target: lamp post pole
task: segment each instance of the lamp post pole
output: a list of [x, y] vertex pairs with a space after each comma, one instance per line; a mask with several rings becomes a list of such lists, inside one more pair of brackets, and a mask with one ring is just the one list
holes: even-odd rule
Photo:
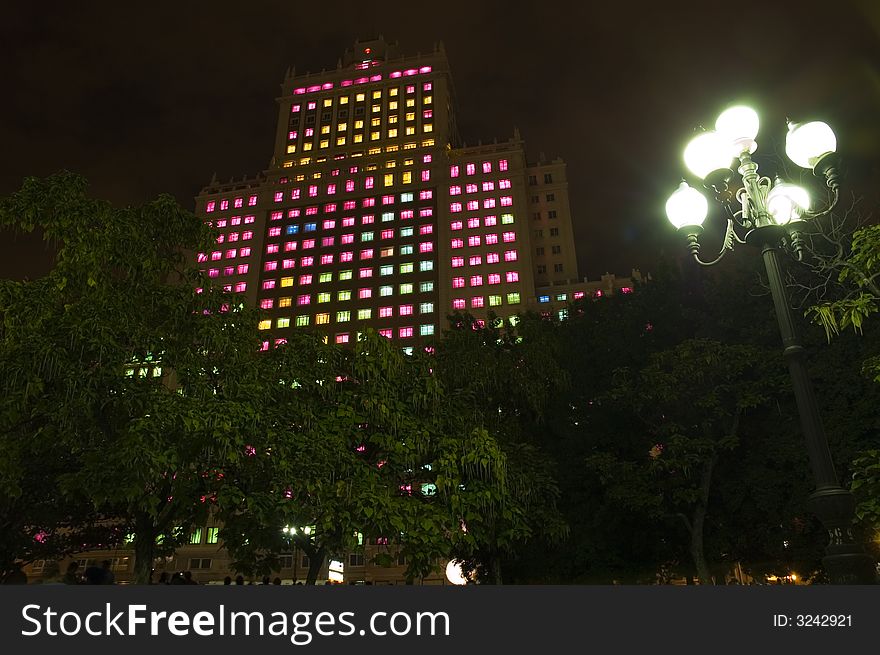
[[[714, 261], [706, 262], [699, 258], [700, 245], [698, 241], [709, 208], [703, 195], [683, 182], [667, 203], [668, 218], [687, 239], [688, 249], [699, 264], [706, 266], [715, 264], [738, 243], [760, 247], [765, 266], [783, 346], [783, 355], [788, 366], [803, 434], [816, 488], [810, 497], [810, 506], [830, 535], [822, 563], [832, 584], [876, 584], [877, 578], [874, 561], [854, 539], [851, 530], [855, 507], [852, 493], [839, 484], [812, 385], [804, 363], [804, 351], [789, 302], [780, 266], [780, 251], [786, 241], [799, 260], [801, 256], [800, 221], [829, 213], [837, 201], [838, 185], [833, 155], [836, 148], [836, 140], [830, 128], [824, 123], [791, 124], [785, 151], [795, 163], [824, 176], [833, 199], [823, 212], [810, 212], [808, 193], [799, 187], [759, 176], [751, 154], [757, 147], [758, 115], [748, 107], [733, 107], [722, 113], [716, 123], [716, 131], [706, 132], [692, 140], [685, 152], [685, 160], [689, 168], [715, 190], [720, 202], [728, 201], [727, 183], [732, 173], [729, 166], [733, 157], [738, 158], [743, 187], [735, 194], [742, 210], [730, 215], [721, 253]], [[743, 239], [737, 233], [737, 227], [746, 231]]]

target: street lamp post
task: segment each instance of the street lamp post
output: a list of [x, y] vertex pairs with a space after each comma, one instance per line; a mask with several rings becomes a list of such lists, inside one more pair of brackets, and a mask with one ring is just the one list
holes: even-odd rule
[[[716, 121], [715, 130], [701, 133], [688, 144], [684, 156], [687, 167], [713, 191], [717, 202], [739, 210], [730, 210], [722, 246], [718, 256], [712, 261], [701, 260], [699, 238], [709, 208], [704, 195], [683, 181], [667, 202], [666, 209], [669, 220], [686, 239], [688, 249], [699, 264], [711, 267], [738, 244], [748, 244], [760, 248], [767, 274], [788, 367], [816, 488], [810, 498], [811, 507], [830, 535], [823, 564], [833, 584], [872, 584], [876, 582], [875, 563], [854, 540], [851, 531], [855, 503], [851, 493], [839, 484], [812, 386], [804, 364], [804, 351], [789, 303], [780, 267], [780, 255], [787, 252], [799, 260], [803, 257], [801, 230], [804, 222], [829, 213], [838, 199], [838, 177], [836, 167], [836, 140], [831, 128], [824, 123], [789, 124], [785, 150], [793, 162], [823, 178], [830, 198], [827, 206], [819, 211], [810, 211], [810, 196], [801, 187], [757, 175], [758, 167], [751, 156], [757, 148], [758, 114], [748, 107], [738, 106], [724, 111]], [[736, 160], [743, 186], [732, 194], [727, 185], [733, 176], [730, 166]]]

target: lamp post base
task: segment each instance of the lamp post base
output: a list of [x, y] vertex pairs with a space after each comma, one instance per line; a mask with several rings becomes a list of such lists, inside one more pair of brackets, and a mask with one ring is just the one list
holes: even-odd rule
[[822, 562], [832, 584], [876, 584], [878, 579], [874, 560], [854, 541], [851, 531], [855, 502], [851, 492], [839, 486], [826, 486], [816, 490], [810, 497], [810, 506], [828, 532], [829, 540]]

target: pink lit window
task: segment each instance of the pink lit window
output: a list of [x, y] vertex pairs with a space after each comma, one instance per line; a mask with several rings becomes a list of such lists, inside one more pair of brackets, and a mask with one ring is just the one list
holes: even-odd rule
[[453, 257], [451, 260], [451, 266], [454, 267], [460, 267], [464, 266], [464, 258], [462, 257]]
[[401, 210], [400, 213], [400, 217], [402, 220], [414, 218], [414, 214], [413, 210]]
[[346, 245], [344, 244], [349, 244], [353, 243], [354, 239], [354, 234], [343, 234], [345, 235], [341, 235], [341, 244]]
[[400, 305], [399, 308], [399, 315], [404, 316], [413, 315], [413, 305]]
[[474, 287], [483, 285], [483, 276], [479, 275], [474, 275], [470, 277], [470, 286]]
[[454, 178], [459, 176], [460, 174], [460, 169], [458, 165], [452, 165], [450, 168], [450, 177]]
[[500, 284], [501, 280], [500, 274], [498, 273], [492, 273], [488, 275], [488, 284], [492, 285], [496, 284]]
[[433, 242], [421, 242], [419, 245], [419, 253], [426, 253], [433, 252]]
[[267, 299], [262, 299], [260, 302], [260, 308], [263, 309], [270, 309], [272, 308], [274, 304], [274, 300], [270, 298], [265, 298]]
[[281, 227], [271, 227], [268, 231], [268, 236], [271, 237], [275, 237], [280, 236], [281, 232]]
[[424, 182], [430, 181], [430, 170], [422, 170], [421, 173], [421, 181]]
[[586, 292], [580, 291], [573, 293], [573, 298], [576, 300], [584, 298]]
[[368, 299], [372, 297], [372, 288], [360, 288], [358, 292], [358, 297], [361, 299]]
[[277, 202], [281, 202], [283, 199], [283, 192], [274, 192], [274, 201]]
[[455, 213], [461, 212], [462, 210], [462, 203], [456, 202], [450, 204], [450, 212]]
[[366, 198], [362, 200], [362, 207], [371, 207], [375, 206], [375, 198]]
[[313, 282], [313, 277], [310, 273], [305, 275], [301, 275], [299, 279], [299, 284], [302, 285], [309, 285]]
[[248, 201], [248, 206], [255, 206], [257, 203], [257, 195], [250, 195]]
[[295, 260], [293, 259], [284, 259], [282, 262], [282, 268], [285, 269], [290, 269], [295, 267]]
[[219, 269], [217, 269], [211, 268], [213, 269], [209, 269], [208, 274], [210, 278], [215, 278], [219, 277]]
[[481, 227], [480, 226], [480, 219], [476, 217], [468, 219], [467, 225], [469, 229], [473, 229]]
[[302, 267], [307, 267], [312, 266], [314, 262], [314, 258], [310, 256], [305, 257], [301, 258], [300, 265]]
[[382, 239], [390, 239], [394, 238], [394, 230], [392, 229], [381, 230], [380, 237]]
[[509, 251], [505, 251], [504, 256], [505, 261], [516, 261], [517, 259], [517, 251], [515, 250], [507, 250]]
[[478, 255], [477, 255], [469, 257], [468, 262], [469, 266], [478, 266], [482, 264], [482, 256]]
[[[343, 204], [343, 209], [346, 210], [352, 210], [356, 208], [356, 201], [352, 200], [348, 200], [350, 201], [345, 201]], [[352, 223], [350, 224], [353, 224], [353, 218], [351, 218]]]
[[354, 257], [352, 252], [343, 252], [341, 253], [340, 254], [340, 262], [352, 262]]
[[216, 243], [221, 244], [223, 243], [225, 239], [225, 235], [221, 234], [216, 239]]
[[494, 182], [490, 181], [484, 181], [482, 184], [482, 191], [485, 192], [494, 191]]
[[311, 249], [315, 247], [316, 245], [316, 240], [314, 239], [307, 239], [302, 241], [302, 249]]
[[488, 198], [483, 200], [483, 207], [486, 208], [493, 208], [496, 206], [496, 202], [494, 198]]
[[329, 203], [324, 205], [324, 213], [332, 213], [336, 211], [337, 207], [336, 203]]
[[295, 189], [291, 189], [291, 199], [294, 200], [299, 200], [301, 197], [301, 189], [299, 188], [293, 188]]
[[462, 193], [462, 189], [460, 185], [454, 185], [450, 186], [449, 191], [450, 195], [459, 195]]
[[510, 231], [508, 232], [504, 232], [502, 235], [503, 241], [506, 243], [510, 242], [514, 242], [516, 240], [516, 236], [515, 232]]
[[301, 107], [301, 105], [299, 104], [293, 104], [291, 108], [291, 113], [296, 113], [300, 111]]
[[298, 135], [297, 131], [289, 131], [288, 136], [288, 140], [293, 140], [297, 139]]
[[455, 231], [457, 230], [461, 230], [463, 227], [463, 222], [459, 220], [460, 221], [453, 221], [450, 225], [451, 230]]
[[358, 166], [352, 166], [351, 168], [350, 166], [349, 172], [350, 174], [354, 174], [358, 173], [359, 169]]
[[272, 280], [264, 280], [262, 284], [262, 289], [265, 290], [270, 290], [275, 288], [276, 282], [274, 279]]
[[506, 274], [506, 282], [510, 283], [519, 282], [519, 276], [517, 271], [508, 271]]
[[253, 215], [249, 215], [244, 217], [244, 223], [247, 224], [251, 224], [255, 222], [255, 218]]
[[353, 192], [355, 188], [355, 185], [354, 180], [350, 179], [345, 181], [345, 191], [348, 192]]
[[[312, 110], [316, 109], [316, 102], [314, 101], [312, 101], [307, 103], [307, 108], [308, 110]], [[315, 89], [313, 90], [317, 90], [319, 89]]]
[[382, 204], [384, 205], [393, 204], [394, 202], [394, 196], [392, 195], [386, 195], [382, 196]]
[[364, 225], [373, 224], [375, 219], [374, 215], [363, 215], [361, 218], [361, 224]]
[[315, 215], [318, 213], [318, 207], [316, 206], [306, 207], [306, 216]]
[[249, 230], [247, 230], [242, 233], [242, 240], [251, 240], [253, 237], [253, 231]]
[[433, 117], [433, 113], [432, 110], [428, 109], [423, 111], [423, 118], [427, 119], [431, 119]]
[[487, 161], [486, 161], [482, 163], [482, 169], [483, 173], [491, 173], [492, 171], [492, 166], [491, 162]]
[[230, 225], [233, 226], [241, 225], [241, 217], [239, 216], [232, 216], [230, 220]]
[[501, 206], [510, 206], [513, 204], [512, 201], [512, 197], [510, 196], [501, 196], [500, 201]]
[[211, 260], [213, 261], [217, 261], [221, 259], [222, 257], [222, 252], [220, 251], [214, 251], [211, 256]]
[[450, 244], [452, 249], [458, 249], [463, 247], [464, 243], [463, 239], [459, 238], [453, 238]]
[[415, 86], [413, 85], [407, 85], [406, 88], [406, 93], [409, 94], [415, 93]]
[[208, 257], [206, 253], [198, 253], [197, 258], [197, 262], [200, 263], [204, 263], [208, 261]]
[[480, 308], [484, 306], [484, 299], [481, 295], [477, 297], [471, 297], [471, 308]]
[[225, 200], [221, 200], [220, 206], [220, 210], [227, 210], [229, 206], [229, 201], [224, 199]]
[[487, 227], [495, 226], [497, 223], [497, 217], [494, 215], [489, 215], [484, 218], [484, 225]]
[[510, 189], [511, 187], [511, 181], [508, 179], [502, 179], [498, 181], [498, 185], [499, 189]]
[[364, 188], [367, 189], [372, 189], [374, 185], [374, 177], [370, 176], [369, 176], [365, 178], [365, 184]]
[[328, 220], [323, 221], [323, 229], [328, 230], [330, 230], [335, 229], [336, 223], [336, 221], [332, 219], [328, 219]]
[[372, 259], [374, 254], [374, 253], [373, 249], [364, 249], [366, 250], [361, 250], [360, 255], [360, 259], [363, 260]]
[[430, 154], [425, 154], [423, 157], [423, 163], [431, 163], [432, 161], [432, 155]]
[[489, 234], [485, 235], [485, 241], [486, 245], [493, 245], [498, 243], [498, 235], [496, 234]]
[[433, 227], [431, 224], [428, 224], [420, 226], [419, 230], [419, 234], [422, 235], [432, 234], [433, 232]]
[[419, 216], [422, 217], [429, 217], [433, 216], [433, 209], [431, 208], [422, 208], [419, 212]]
[[287, 343], [287, 339], [281, 338], [277, 338], [273, 341], [275, 346], [283, 345]]
[[420, 191], [419, 196], [420, 200], [429, 200], [433, 198], [433, 191], [429, 189], [428, 190], [424, 190]]
[[306, 137], [310, 137], [314, 135], [314, 129], [312, 128], [306, 128], [304, 136]]
[[234, 242], [238, 241], [239, 236], [239, 232], [232, 232], [227, 235], [227, 237], [229, 242]]
[[469, 211], [476, 211], [479, 207], [479, 202], [476, 200], [470, 200], [472, 201], [468, 201], [466, 206]]
[[261, 344], [260, 350], [263, 351], [268, 351], [269, 347], [269, 341], [263, 341]]
[[345, 227], [350, 227], [354, 226], [355, 222], [355, 221], [354, 217], [347, 217], [342, 219], [342, 226]]
[[206, 212], [209, 213], [214, 212], [215, 210], [216, 205], [215, 201], [209, 201], [206, 205]]
[[[327, 237], [323, 237], [321, 241], [322, 248], [323, 247], [329, 247], [333, 246], [335, 242], [335, 238], [331, 236]], [[326, 221], [325, 223], [325, 229], [326, 227]]]
[[332, 254], [324, 254], [326, 255], [322, 255], [320, 261], [321, 265], [328, 265], [333, 263], [334, 259], [334, 255]]
[[452, 287], [455, 288], [463, 288], [465, 285], [465, 278], [463, 277], [453, 277], [452, 280]]
[[466, 166], [466, 174], [469, 175], [474, 175], [476, 170], [475, 166], [476, 165], [472, 163], [468, 163]]
[[246, 291], [247, 285], [245, 282], [237, 282], [234, 287], [234, 291], [237, 293], [242, 293]]
[[[423, 83], [423, 89], [424, 91], [428, 91], [432, 90], [432, 83], [430, 82], [427, 82]], [[427, 72], [429, 71], [425, 71], [423, 72]]]
[[398, 333], [400, 338], [409, 338], [413, 337], [413, 327], [400, 327]]
[[386, 328], [385, 328], [377, 330], [381, 337], [382, 336], [386, 338], [391, 339], [393, 336], [393, 330]]
[[285, 252], [297, 251], [298, 242], [294, 241], [289, 241], [285, 243], [285, 249], [284, 247]]
[[361, 268], [359, 271], [359, 278], [363, 279], [364, 278], [371, 278], [373, 274], [373, 269], [371, 268]]
[[473, 235], [468, 237], [468, 243], [469, 247], [477, 247], [481, 245], [481, 239], [479, 235]]
[[242, 208], [243, 206], [243, 199], [242, 197], [238, 197], [234, 199], [234, 208]]
[[240, 249], [239, 253], [241, 257], [246, 257], [250, 256], [251, 252], [251, 248], [249, 247], [244, 247]]
[[327, 189], [326, 191], [327, 195], [334, 195], [336, 192], [336, 184], [328, 184]]
[[393, 316], [393, 308], [389, 306], [385, 307], [379, 307], [379, 318], [387, 318]]
[[476, 193], [478, 189], [478, 188], [477, 184], [473, 183], [470, 183], [466, 184], [466, 193], [470, 194], [471, 193]]
[[307, 295], [301, 295], [297, 297], [297, 304], [298, 306], [302, 306], [310, 304], [310, 295], [306, 294]]
[[299, 208], [295, 208], [288, 211], [288, 213], [287, 217], [290, 218], [299, 218], [301, 214], [301, 210]]
[[500, 259], [498, 253], [487, 253], [486, 258], [486, 264], [492, 264], [499, 263]]
[[341, 333], [336, 335], [335, 340], [335, 344], [343, 344], [349, 342], [350, 335], [347, 333]]
[[508, 169], [508, 160], [504, 159], [503, 160], [499, 160], [498, 165], [499, 163], [499, 171], [507, 171]]
[[452, 305], [454, 309], [458, 310], [462, 310], [466, 308], [465, 300], [462, 298], [453, 299]]
[[264, 271], [273, 271], [277, 269], [277, 261], [272, 260], [274, 261], [269, 261], [265, 262], [264, 267]]

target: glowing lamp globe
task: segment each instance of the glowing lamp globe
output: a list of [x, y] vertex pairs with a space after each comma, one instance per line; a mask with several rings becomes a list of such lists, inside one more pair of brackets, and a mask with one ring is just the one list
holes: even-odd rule
[[771, 190], [767, 198], [768, 210], [777, 224], [784, 225], [801, 220], [803, 213], [809, 209], [810, 198], [806, 190], [794, 184], [778, 182]]
[[786, 154], [796, 164], [804, 168], [812, 169], [823, 156], [836, 151], [836, 138], [833, 131], [826, 123], [818, 121], [801, 124], [789, 123], [789, 131], [786, 138]]
[[687, 168], [697, 176], [702, 179], [712, 172], [721, 169], [729, 168], [732, 158], [731, 150], [728, 143], [717, 132], [703, 132], [692, 139], [688, 144], [684, 152], [684, 160]]
[[708, 214], [708, 203], [705, 197], [698, 191], [682, 181], [678, 189], [671, 195], [666, 204], [666, 211], [669, 221], [678, 229], [690, 226], [701, 226]]
[[462, 568], [462, 561], [455, 559], [448, 561], [445, 571], [447, 579], [452, 585], [463, 585], [467, 584], [467, 579]]
[[758, 148], [755, 140], [759, 129], [759, 118], [757, 113], [752, 109], [746, 106], [734, 106], [721, 113], [716, 121], [716, 131], [730, 147], [732, 156], [738, 156], [746, 152], [752, 153]]

